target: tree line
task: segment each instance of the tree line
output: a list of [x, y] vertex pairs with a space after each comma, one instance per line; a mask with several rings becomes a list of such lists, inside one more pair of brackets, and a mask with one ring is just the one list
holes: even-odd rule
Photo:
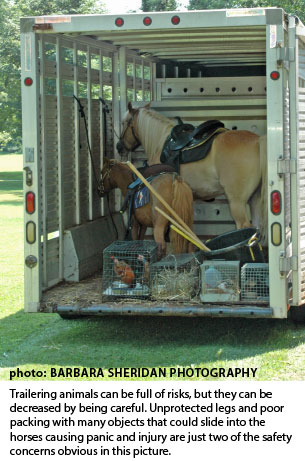
[[[20, 17], [56, 14], [79, 14], [100, 13], [107, 12], [102, 0], [1, 0], [0, 5], [0, 149], [9, 149], [20, 148], [22, 131], [21, 122], [21, 95], [20, 72], [20, 30], [19, 25]], [[304, 23], [305, 19], [305, 0], [189, 0], [187, 8], [190, 10], [211, 9], [238, 8], [281, 7], [288, 13], [296, 14]], [[181, 3], [177, 0], [142, 0], [141, 10], [145, 12], [154, 11], [172, 11], [181, 9]]]
[[106, 11], [101, 0], [1, 0], [0, 3], [0, 149], [10, 150], [11, 149], [20, 149], [22, 132], [21, 121], [21, 97], [20, 68], [20, 17], [37, 16], [53, 14], [76, 14], [99, 13]]

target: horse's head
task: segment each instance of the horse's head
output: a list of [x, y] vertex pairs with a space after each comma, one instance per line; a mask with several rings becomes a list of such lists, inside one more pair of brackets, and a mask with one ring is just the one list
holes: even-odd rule
[[113, 159], [104, 158], [104, 164], [103, 168], [101, 172], [100, 195], [101, 197], [105, 197], [109, 192], [117, 186], [115, 182], [113, 180], [111, 173], [113, 166], [117, 164], [118, 162], [117, 160]]
[[[122, 132], [116, 147], [119, 153], [123, 154], [127, 152], [134, 151], [141, 143], [138, 135], [137, 126], [137, 119], [139, 112], [140, 108], [134, 109], [130, 101], [128, 104], [128, 110], [122, 121]], [[149, 104], [144, 107], [147, 108], [149, 107]]]

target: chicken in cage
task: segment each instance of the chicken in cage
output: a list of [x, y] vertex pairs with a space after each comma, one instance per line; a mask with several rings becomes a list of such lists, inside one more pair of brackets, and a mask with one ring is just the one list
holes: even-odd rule
[[102, 289], [103, 297], [117, 297], [144, 298], [150, 295], [149, 283], [150, 277], [150, 267], [157, 259], [157, 245], [152, 241], [115, 241], [103, 251], [103, 264]]

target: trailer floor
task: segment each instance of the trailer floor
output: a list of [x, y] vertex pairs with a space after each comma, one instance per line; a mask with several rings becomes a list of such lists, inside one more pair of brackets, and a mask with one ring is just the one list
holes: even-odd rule
[[[109, 298], [106, 300], [102, 298], [102, 274], [98, 273], [82, 281], [73, 283], [63, 282], [51, 288], [43, 293], [42, 301], [40, 306], [40, 310], [46, 312], [55, 312], [59, 306], [65, 310], [65, 308], [74, 308], [81, 309], [83, 314], [87, 311], [99, 309], [103, 306], [112, 311], [132, 313], [129, 306], [133, 305], [133, 314], [144, 309], [152, 312], [157, 309], [160, 314], [164, 307], [167, 311], [184, 311], [186, 307], [190, 309], [194, 308], [205, 309], [205, 308], [215, 310], [226, 306], [219, 306], [219, 303], [211, 304], [203, 304], [200, 300], [199, 296], [187, 302], [163, 301], [153, 301], [148, 299], [120, 298], [115, 299]], [[226, 302], [225, 304], [231, 313], [235, 311], [240, 313], [240, 309], [251, 312], [255, 306], [258, 311], [266, 309], [268, 303], [263, 303], [257, 307], [257, 302], [237, 303], [232, 303]]]
[[43, 292], [41, 306], [42, 310], [56, 307], [59, 305], [66, 305], [84, 307], [91, 305], [102, 304], [102, 275], [99, 273], [79, 282], [63, 282]]
[[[132, 302], [132, 304], [144, 304], [148, 306], [160, 305], [160, 301], [152, 301], [147, 299], [137, 298], [109, 298], [103, 299], [102, 294], [102, 275], [99, 273], [79, 282], [72, 283], [70, 282], [63, 282], [43, 292], [41, 304], [41, 310], [49, 310], [57, 307], [58, 306], [70, 306], [85, 307], [104, 304], [106, 302], [118, 306]], [[188, 305], [196, 305], [201, 302], [199, 297], [187, 302]], [[177, 306], [186, 304], [182, 302], [176, 302]]]

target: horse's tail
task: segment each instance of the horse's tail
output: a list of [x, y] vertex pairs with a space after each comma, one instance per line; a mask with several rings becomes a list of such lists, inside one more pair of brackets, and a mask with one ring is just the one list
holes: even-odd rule
[[[173, 182], [173, 193], [172, 208], [191, 229], [193, 225], [193, 194], [191, 189], [187, 183], [179, 176], [175, 175]], [[187, 252], [189, 247], [189, 242], [183, 237], [171, 229], [170, 232], [170, 241], [173, 247], [174, 253], [178, 254]]]
[[260, 207], [259, 205], [260, 213], [260, 223], [261, 241], [264, 246], [267, 246], [268, 242], [268, 208], [267, 185], [267, 136], [265, 135], [260, 137], [259, 141], [260, 155], [261, 184], [260, 199]]

